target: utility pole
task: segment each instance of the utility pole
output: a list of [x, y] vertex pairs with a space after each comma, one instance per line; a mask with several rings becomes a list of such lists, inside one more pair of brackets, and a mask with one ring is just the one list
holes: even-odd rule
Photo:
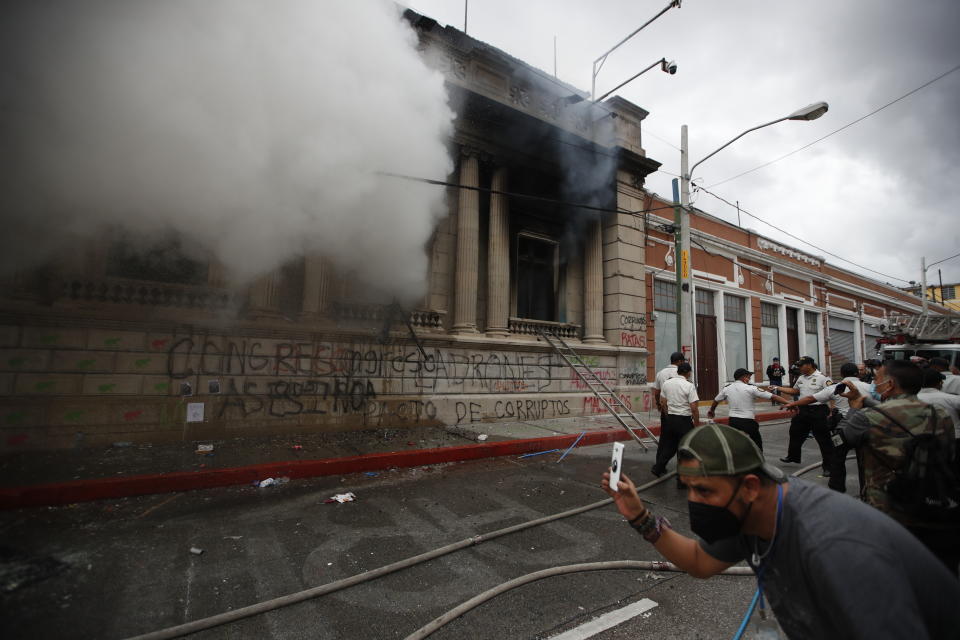
[[682, 207], [680, 206], [679, 183], [675, 177], [672, 181], [673, 200], [676, 206], [674, 208], [674, 251], [675, 273], [676, 288], [675, 301], [676, 342], [673, 349], [680, 352], [682, 344], [681, 338], [682, 332], [682, 312], [681, 267], [680, 255], [682, 250], [681, 245], [681, 229], [683, 216]]
[[692, 278], [690, 236], [690, 192], [691, 174], [699, 165], [745, 135], [753, 131], [788, 120], [810, 121], [819, 118], [829, 110], [826, 102], [819, 102], [807, 106], [781, 118], [755, 126], [742, 132], [689, 167], [689, 157], [687, 125], [681, 126], [681, 175], [680, 179], [681, 191], [680, 195], [681, 207], [680, 254], [678, 258], [680, 265], [680, 276], [677, 283], [677, 294], [681, 301], [681, 331], [679, 336], [680, 350], [696, 373], [696, 336], [694, 330], [695, 311]]
[[680, 302], [680, 331], [678, 335], [679, 349], [691, 365], [695, 379], [696, 376], [695, 356], [694, 347], [695, 343], [694, 328], [694, 308], [693, 304], [690, 235], [690, 211], [689, 207], [690, 193], [689, 154], [687, 125], [682, 125], [681, 130], [681, 164], [680, 195], [681, 208], [680, 225], [680, 251], [677, 257], [679, 277], [677, 283], [677, 295]]
[[557, 77], [557, 37], [555, 34], [553, 42], [553, 59], [554, 65], [553, 74], [556, 79]]
[[921, 273], [921, 286], [922, 308], [923, 315], [927, 315], [929, 310], [928, 308], [927, 291], [926, 268], [925, 256], [921, 258], [922, 275]]

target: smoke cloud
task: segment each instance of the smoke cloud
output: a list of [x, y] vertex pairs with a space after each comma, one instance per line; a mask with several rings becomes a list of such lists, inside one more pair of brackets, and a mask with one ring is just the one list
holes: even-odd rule
[[4, 232], [0, 238], [0, 270], [30, 268], [111, 226], [121, 225], [132, 238], [169, 237], [171, 231], [222, 261], [231, 280], [240, 284], [305, 253], [321, 253], [369, 287], [411, 300], [424, 292], [427, 260], [424, 248], [437, 217], [445, 211], [441, 188], [377, 176], [378, 171], [442, 178], [452, 167], [446, 148], [453, 118], [440, 74], [427, 68], [417, 53], [415, 35], [395, 5], [384, 1], [240, 0], [89, 0], [83, 2], [6, 2], [0, 35], [0, 203]]

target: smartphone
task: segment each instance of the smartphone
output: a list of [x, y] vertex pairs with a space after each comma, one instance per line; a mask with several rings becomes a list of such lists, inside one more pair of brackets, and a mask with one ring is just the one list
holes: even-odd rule
[[844, 383], [839, 383], [835, 388], [834, 395], [838, 395], [844, 393], [847, 389], [847, 385]]
[[624, 443], [616, 442], [613, 446], [611, 462], [610, 466], [611, 470], [610, 479], [609, 483], [612, 491], [617, 491], [621, 473], [623, 452], [625, 447]]

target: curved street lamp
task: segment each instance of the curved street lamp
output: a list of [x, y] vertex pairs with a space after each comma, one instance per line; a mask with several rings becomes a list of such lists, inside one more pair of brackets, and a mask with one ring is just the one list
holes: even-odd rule
[[675, 215], [679, 217], [676, 223], [680, 230], [677, 265], [676, 269], [677, 281], [677, 296], [678, 316], [677, 320], [678, 340], [678, 351], [683, 353], [693, 368], [694, 378], [696, 374], [695, 359], [694, 311], [693, 296], [691, 288], [692, 276], [692, 267], [690, 257], [689, 193], [692, 173], [695, 168], [714, 155], [748, 133], [787, 120], [808, 121], [817, 119], [826, 113], [829, 108], [827, 102], [817, 102], [795, 111], [788, 115], [745, 130], [688, 168], [687, 124], [681, 127], [681, 151], [680, 206]]

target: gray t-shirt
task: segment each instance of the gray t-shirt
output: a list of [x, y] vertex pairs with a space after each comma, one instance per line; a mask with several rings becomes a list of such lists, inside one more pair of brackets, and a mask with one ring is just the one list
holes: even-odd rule
[[[762, 562], [764, 595], [789, 639], [845, 639], [908, 638], [912, 640], [948, 638], [960, 638], [960, 581], [910, 533], [885, 514], [853, 498], [792, 476], [783, 503], [781, 525], [770, 554]], [[767, 549], [766, 543], [753, 536], [739, 536], [711, 544], [701, 541], [702, 549], [723, 562], [750, 561], [756, 543], [761, 556]]]

